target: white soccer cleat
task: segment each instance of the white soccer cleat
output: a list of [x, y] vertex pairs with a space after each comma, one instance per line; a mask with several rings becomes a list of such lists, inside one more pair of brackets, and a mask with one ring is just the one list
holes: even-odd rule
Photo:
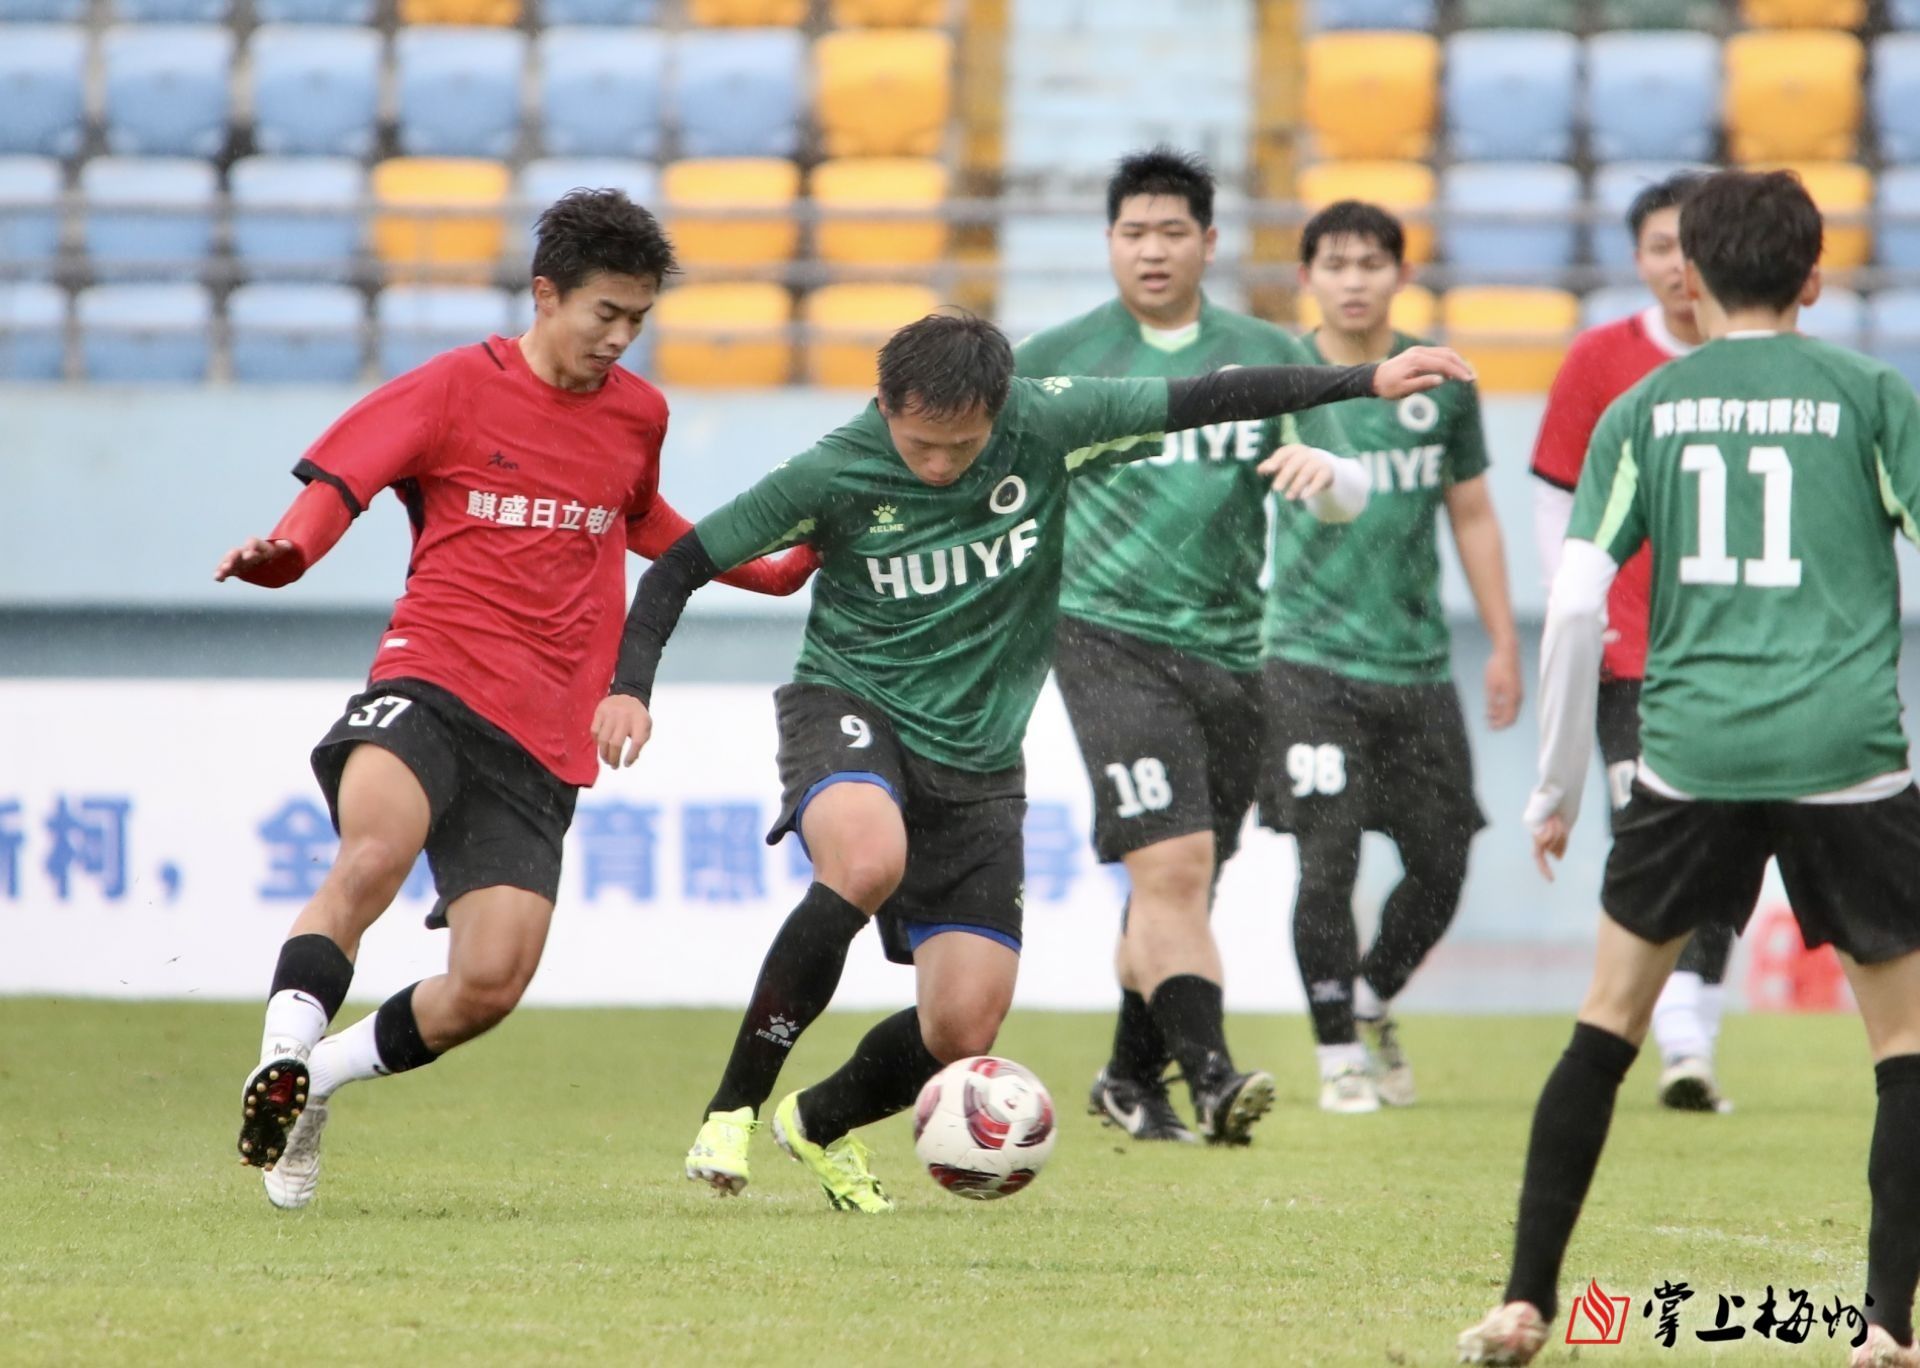
[[1362, 1068], [1349, 1066], [1323, 1080], [1319, 1100], [1320, 1109], [1328, 1113], [1351, 1115], [1377, 1112], [1381, 1105], [1381, 1097], [1372, 1077]]
[[1900, 1345], [1883, 1326], [1875, 1325], [1869, 1327], [1866, 1340], [1851, 1353], [1850, 1368], [1920, 1368], [1920, 1347]]
[[1535, 1306], [1529, 1303], [1515, 1301], [1495, 1308], [1477, 1325], [1461, 1333], [1457, 1342], [1459, 1362], [1470, 1364], [1505, 1365], [1523, 1365], [1530, 1362], [1544, 1345], [1547, 1335], [1546, 1323]]
[[1357, 1018], [1356, 1023], [1365, 1048], [1379, 1101], [1386, 1106], [1401, 1107], [1413, 1105], [1416, 1099], [1413, 1071], [1398, 1038], [1397, 1022], [1388, 1014], [1375, 1018]]
[[263, 1172], [264, 1188], [269, 1201], [278, 1208], [292, 1210], [303, 1208], [311, 1202], [317, 1190], [321, 1168], [320, 1146], [322, 1133], [328, 1118], [328, 1104], [323, 1100], [314, 1100], [304, 1108], [287, 1135], [287, 1147], [274, 1166]]
[[1661, 1106], [1675, 1110], [1725, 1114], [1733, 1110], [1733, 1104], [1720, 1094], [1710, 1059], [1692, 1055], [1678, 1060], [1664, 1068], [1659, 1081], [1658, 1094]]

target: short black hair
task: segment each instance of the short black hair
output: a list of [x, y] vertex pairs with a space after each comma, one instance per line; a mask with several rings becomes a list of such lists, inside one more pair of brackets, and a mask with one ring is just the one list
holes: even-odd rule
[[1110, 226], [1117, 221], [1124, 200], [1137, 195], [1184, 197], [1194, 218], [1203, 230], [1213, 225], [1215, 178], [1205, 159], [1162, 143], [1146, 151], [1131, 153], [1121, 158], [1107, 186], [1107, 215]]
[[1397, 265], [1405, 262], [1405, 230], [1399, 219], [1381, 206], [1363, 201], [1348, 199], [1333, 202], [1313, 215], [1302, 229], [1300, 258], [1303, 265], [1311, 266], [1321, 242], [1328, 238], [1350, 236], [1373, 241], [1390, 255]]
[[929, 315], [898, 329], [881, 348], [878, 359], [878, 391], [881, 404], [891, 412], [915, 412], [935, 419], [956, 418], [979, 407], [996, 417], [1006, 401], [1014, 368], [1013, 352], [1007, 337], [994, 325], [971, 313], [957, 310]]
[[1796, 174], [1789, 171], [1754, 172], [1726, 171], [1703, 177], [1681, 206], [1680, 243], [1683, 254], [1696, 268], [1708, 292], [1727, 310], [1757, 307], [1783, 310], [1795, 303], [1820, 257], [1823, 241], [1822, 216]]
[[661, 285], [678, 270], [671, 243], [653, 213], [633, 203], [622, 190], [576, 188], [561, 196], [541, 214], [535, 225], [537, 241], [532, 262], [532, 276], [549, 278], [563, 297], [598, 272], [652, 278]]
[[1627, 212], [1627, 223], [1636, 248], [1646, 220], [1653, 214], [1662, 210], [1680, 206], [1703, 179], [1703, 173], [1692, 171], [1680, 171], [1643, 187], [1633, 198]]

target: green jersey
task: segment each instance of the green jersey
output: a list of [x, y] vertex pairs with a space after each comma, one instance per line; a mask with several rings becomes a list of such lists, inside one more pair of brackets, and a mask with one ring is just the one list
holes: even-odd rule
[[[1452, 383], [1399, 400], [1361, 399], [1335, 405], [1350, 443], [1340, 454], [1354, 455], [1368, 470], [1373, 488], [1365, 511], [1350, 524], [1325, 525], [1296, 505], [1277, 502], [1273, 529], [1271, 582], [1265, 601], [1262, 654], [1372, 682], [1398, 685], [1442, 682], [1450, 678], [1450, 636], [1439, 596], [1438, 515], [1449, 487], [1482, 474], [1489, 467], [1476, 388]], [[1424, 343], [1395, 332], [1390, 355]], [[1315, 363], [1324, 360], [1311, 334], [1304, 340]]]
[[699, 523], [695, 531], [712, 560], [723, 570], [804, 539], [822, 559], [795, 679], [843, 689], [881, 709], [908, 748], [937, 762], [982, 773], [1017, 764], [1027, 723], [1050, 663], [1057, 615], [1070, 476], [1159, 452], [1169, 401], [1164, 380], [1015, 378], [986, 447], [960, 480], [940, 488], [922, 483], [903, 463], [875, 404]]
[[[1224, 423], [1165, 435], [1161, 451], [1136, 462], [1110, 465], [1073, 484], [1068, 510], [1061, 612], [1120, 632], [1175, 648], [1231, 670], [1249, 671], [1258, 665], [1267, 481], [1257, 473], [1257, 462], [1283, 443], [1300, 441], [1338, 453], [1347, 445], [1335, 405], [1270, 420]], [[1031, 376], [1070, 375], [1189, 377], [1235, 365], [1318, 364], [1297, 338], [1264, 321], [1216, 307], [1203, 298], [1197, 325], [1170, 333], [1147, 329], [1117, 300], [1029, 338], [1015, 350], [1018, 373]], [[1209, 466], [1232, 465], [1231, 479]]]
[[1786, 800], [1833, 792], [1907, 766], [1896, 675], [1900, 642], [1899, 585], [1891, 534], [1895, 526], [1916, 537], [1913, 509], [1920, 508], [1920, 407], [1911, 388], [1888, 365], [1791, 332], [1717, 340], [1657, 370], [1611, 405], [1595, 428], [1567, 536], [1592, 542], [1619, 564], [1649, 539], [1653, 546], [1648, 666], [1641, 702], [1643, 761], [1660, 780], [1696, 798], [1719, 800]]

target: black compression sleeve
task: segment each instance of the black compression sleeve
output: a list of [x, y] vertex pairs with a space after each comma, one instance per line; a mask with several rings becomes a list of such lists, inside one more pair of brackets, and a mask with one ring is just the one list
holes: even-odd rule
[[693, 530], [687, 532], [644, 572], [625, 623], [612, 692], [631, 695], [649, 705], [659, 662], [665, 643], [677, 624], [691, 594], [720, 572]]
[[1167, 431], [1177, 431], [1211, 424], [1260, 419], [1330, 403], [1373, 396], [1376, 364], [1347, 367], [1315, 366], [1267, 366], [1230, 368], [1195, 377], [1169, 379]]

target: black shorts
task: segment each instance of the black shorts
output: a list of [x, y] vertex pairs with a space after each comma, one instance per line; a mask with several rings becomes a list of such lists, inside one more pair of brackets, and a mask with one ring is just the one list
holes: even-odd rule
[[439, 896], [426, 923], [433, 928], [446, 926], [446, 910], [455, 900], [477, 889], [498, 886], [520, 887], [553, 901], [559, 887], [563, 840], [573, 816], [578, 789], [553, 775], [499, 728], [482, 718], [447, 690], [418, 679], [381, 680], [349, 700], [342, 715], [312, 751], [311, 764], [338, 831], [338, 791], [349, 753], [360, 744], [374, 744], [396, 755], [414, 773], [429, 801], [430, 824], [425, 851]]
[[876, 918], [887, 957], [897, 963], [912, 964], [914, 949], [933, 927], [975, 930], [1017, 950], [1021, 944], [1026, 801], [1023, 765], [985, 774], [945, 766], [907, 750], [879, 708], [836, 688], [794, 682], [775, 691], [783, 808], [766, 841], [774, 845], [790, 831], [798, 835], [805, 806], [822, 791], [837, 782], [867, 782], [885, 789], [899, 806], [907, 833], [907, 860], [903, 880]]
[[1471, 751], [1458, 695], [1452, 683], [1395, 685], [1356, 680], [1326, 669], [1269, 659], [1262, 670], [1266, 741], [1259, 796], [1262, 823], [1275, 831], [1297, 834], [1376, 831], [1398, 840], [1403, 837], [1468, 840], [1487, 823], [1475, 796]]
[[1830, 943], [1862, 963], [1884, 962], [1920, 947], [1920, 792], [1911, 786], [1893, 797], [1873, 802], [1827, 805], [1768, 802], [1681, 801], [1666, 798], [1637, 783], [1617, 822], [1601, 896], [1606, 915], [1640, 938], [1658, 944], [1684, 936], [1705, 923], [1743, 929], [1758, 898], [1768, 858], [1777, 859], [1789, 901], [1808, 947]]
[[1059, 624], [1054, 670], [1086, 767], [1094, 798], [1094, 849], [1105, 863], [1158, 842], [1205, 831], [1213, 834], [1217, 867], [1238, 848], [1242, 824], [1253, 801], [1259, 773], [1261, 722], [1255, 674], [1239, 674], [1176, 649], [1068, 617]]
[[1641, 680], [1602, 680], [1599, 686], [1597, 710], [1598, 743], [1605, 770], [1610, 822], [1614, 822], [1629, 800], [1640, 754], [1639, 729], [1639, 707]]

